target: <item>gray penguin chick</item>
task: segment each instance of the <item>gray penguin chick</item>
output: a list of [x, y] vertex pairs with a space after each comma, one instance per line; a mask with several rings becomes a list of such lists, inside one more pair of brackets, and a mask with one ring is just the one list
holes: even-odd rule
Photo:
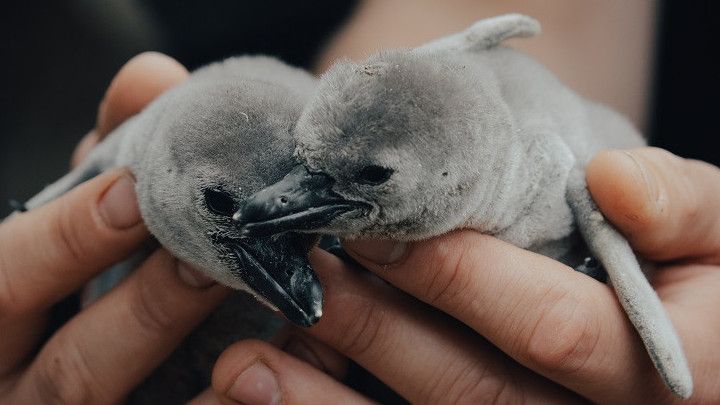
[[514, 14], [479, 21], [465, 31], [410, 50], [384, 51], [359, 64], [348, 61], [338, 62], [322, 78], [316, 94], [303, 111], [294, 132], [300, 164], [281, 181], [251, 196], [234, 217], [243, 225], [245, 234], [254, 235], [291, 231], [328, 233], [349, 238], [389, 238], [409, 241], [420, 240], [460, 228], [472, 228], [524, 248], [567, 262], [579, 231], [591, 253], [603, 264], [619, 299], [643, 341], [659, 373], [673, 393], [687, 399], [692, 393], [692, 378], [678, 336], [625, 238], [608, 223], [595, 205], [585, 184], [585, 166], [594, 154], [604, 148], [624, 148], [645, 145], [641, 136], [625, 119], [603, 106], [584, 99], [559, 82], [547, 69], [520, 52], [501, 46], [504, 39], [537, 35], [541, 25], [530, 17]]
[[305, 103], [315, 89], [316, 79], [303, 70], [290, 67], [273, 58], [257, 56], [233, 58], [196, 70], [186, 82], [163, 94], [139, 114], [123, 124], [93, 150], [81, 165], [28, 201], [25, 207], [32, 209], [56, 198], [78, 184], [109, 168], [128, 166], [136, 178], [136, 190], [143, 219], [153, 236], [173, 254], [223, 284], [250, 293], [273, 309], [279, 309], [294, 323], [304, 326], [314, 325], [322, 314], [322, 293], [320, 284], [308, 262], [307, 253], [317, 240], [314, 236], [290, 233], [270, 238], [242, 238], [231, 217], [245, 197], [282, 178], [295, 163], [292, 156], [294, 145], [291, 133]]

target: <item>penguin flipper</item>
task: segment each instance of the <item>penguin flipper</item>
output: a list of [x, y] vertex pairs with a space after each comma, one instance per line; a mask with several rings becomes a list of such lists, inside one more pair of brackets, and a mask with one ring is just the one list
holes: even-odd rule
[[686, 399], [692, 394], [693, 386], [692, 376], [679, 338], [660, 300], [642, 271], [637, 259], [628, 242], [603, 216], [594, 202], [587, 188], [584, 168], [574, 168], [568, 181], [567, 200], [573, 212], [579, 228], [591, 252], [603, 265], [620, 302], [643, 342], [655, 366], [668, 388], [676, 395]]
[[495, 17], [479, 20], [465, 30], [427, 43], [415, 49], [416, 52], [428, 52], [445, 50], [469, 51], [474, 52], [481, 51], [496, 47], [506, 40], [517, 37], [533, 37], [541, 32], [540, 22], [528, 16], [520, 14], [506, 14]]

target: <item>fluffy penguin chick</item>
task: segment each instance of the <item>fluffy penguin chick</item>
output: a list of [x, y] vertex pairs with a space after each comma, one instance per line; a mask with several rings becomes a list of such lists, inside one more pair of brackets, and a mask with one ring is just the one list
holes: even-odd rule
[[291, 231], [329, 233], [350, 238], [383, 238], [419, 240], [460, 228], [471, 228], [560, 260], [568, 257], [578, 228], [591, 252], [602, 262], [624, 308], [637, 329], [662, 377], [675, 394], [687, 398], [692, 392], [692, 378], [678, 338], [658, 298], [644, 276], [628, 243], [603, 217], [592, 200], [585, 183], [585, 165], [600, 148], [623, 148], [644, 145], [643, 139], [627, 121], [609, 109], [579, 97], [533, 59], [499, 44], [507, 38], [532, 36], [540, 32], [537, 20], [514, 14], [479, 21], [465, 31], [413, 49], [382, 52], [359, 64], [347, 61], [337, 63], [322, 78], [317, 92], [304, 110], [294, 131], [300, 163], [281, 181], [253, 195], [235, 217], [249, 236]]
[[137, 180], [136, 190], [142, 215], [151, 233], [172, 253], [223, 284], [249, 292], [274, 309], [279, 309], [294, 323], [305, 326], [315, 323], [322, 314], [322, 294], [320, 285], [307, 259], [307, 253], [317, 239], [309, 235], [290, 233], [270, 238], [243, 238], [231, 218], [246, 197], [281, 178], [295, 163], [292, 157], [294, 143], [291, 133], [305, 103], [315, 88], [316, 80], [310, 74], [267, 57], [238, 57], [207, 66], [193, 73], [185, 83], [163, 94], [138, 115], [127, 121], [92, 151], [82, 165], [45, 189], [25, 204], [30, 209], [52, 200], [79, 183], [109, 168], [128, 165]]

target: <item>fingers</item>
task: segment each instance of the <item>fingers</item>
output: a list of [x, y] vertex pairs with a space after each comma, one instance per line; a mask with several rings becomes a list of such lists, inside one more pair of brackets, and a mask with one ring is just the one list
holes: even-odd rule
[[181, 341], [226, 295], [227, 289], [215, 284], [209, 285], [187, 284], [187, 277], [179, 273], [177, 260], [164, 250], [158, 250], [123, 283], [84, 310], [63, 327], [47, 342], [18, 383], [15, 394], [30, 403], [115, 403], [121, 399], [171, 353]]
[[58, 199], [25, 214], [13, 216], [0, 225], [0, 264], [3, 270], [0, 274], [0, 318], [9, 317], [16, 318], [46, 309], [102, 270], [126, 257], [141, 245], [149, 234], [142, 222], [134, 190], [134, 179], [126, 170], [116, 170], [102, 175], [81, 185]]
[[271, 345], [260, 341], [242, 341], [228, 348], [219, 358], [213, 372], [213, 390], [220, 396], [223, 403], [267, 404], [324, 404], [367, 404], [369, 401], [316, 368], [287, 354]]
[[[263, 352], [267, 349], [272, 355], [277, 351], [276, 347], [337, 380], [344, 378], [348, 367], [348, 361], [346, 357], [319, 341], [292, 326], [285, 326], [272, 340], [273, 348], [266, 345], [249, 344], [237, 344], [229, 349], [228, 356], [230, 360], [224, 361], [224, 367], [215, 367], [215, 374], [221, 379], [232, 378], [227, 374], [238, 374], [235, 370], [235, 364], [239, 358], [244, 358], [248, 356], [259, 357], [252, 349], [260, 349], [260, 357], [264, 359], [271, 356]], [[327, 378], [323, 377], [316, 381], [317, 373], [310, 371], [308, 371], [304, 365], [298, 368], [298, 378], [305, 379], [304, 386], [309, 380], [324, 391], [316, 393], [318, 398], [326, 397], [325, 389], [335, 387], [335, 383], [328, 383]], [[209, 388], [188, 403], [198, 405], [207, 404], [218, 404], [230, 400], [224, 391], [219, 393]], [[296, 372], [281, 365], [280, 369], [284, 372]], [[246, 401], [250, 398], [237, 398], [233, 401]], [[291, 386], [289, 391], [296, 391]]]
[[154, 52], [145, 52], [133, 58], [124, 65], [112, 81], [99, 108], [97, 129], [100, 136], [106, 135], [128, 118], [138, 113], [149, 103], [164, 91], [184, 81], [188, 77], [188, 72], [182, 65], [172, 58], [166, 55]]
[[76, 166], [98, 142], [128, 118], [138, 113], [155, 98], [168, 89], [184, 81], [188, 75], [187, 70], [171, 57], [155, 52], [146, 52], [136, 56], [126, 63], [116, 75], [109, 87], [99, 107], [96, 127], [85, 136], [76, 149], [72, 159], [72, 167]]
[[43, 310], [69, 293], [100, 271], [126, 257], [144, 241], [148, 234], [141, 220], [132, 176], [126, 170], [117, 170], [102, 175], [80, 186], [54, 201], [25, 214], [13, 216], [0, 225], [0, 261], [2, 268], [0, 275], [0, 316], [22, 315]]
[[310, 259], [324, 286], [324, 314], [318, 324], [309, 329], [308, 333], [353, 359], [412, 403], [482, 403], [494, 400], [511, 402], [520, 400], [523, 394], [543, 400], [561, 402], [569, 400], [568, 393], [512, 361], [466, 327], [420, 303], [369, 274], [348, 268], [338, 258], [321, 251], [314, 251]]
[[591, 162], [587, 169], [588, 187], [601, 210], [619, 230], [627, 236], [634, 249], [647, 258], [655, 260], [670, 260], [684, 258], [700, 258], [713, 263], [720, 263], [720, 215], [718, 211], [720, 204], [720, 170], [712, 165], [698, 161], [683, 159], [659, 148], [640, 148], [626, 151], [607, 151], [599, 153]]
[[318, 340], [301, 331], [297, 327], [291, 326], [283, 330], [273, 339], [272, 343], [286, 352], [307, 363], [338, 380], [342, 380], [345, 376], [347, 372], [349, 364], [348, 359], [337, 351]]
[[[347, 243], [346, 248], [361, 264], [403, 290], [445, 312], [469, 326], [520, 363], [594, 401], [613, 402], [635, 398], [639, 399], [661, 383], [634, 331], [631, 327], [611, 290], [606, 286], [555, 261], [472, 231], [462, 231], [406, 246], [376, 242]], [[387, 263], [388, 258], [394, 258], [395, 262]]]

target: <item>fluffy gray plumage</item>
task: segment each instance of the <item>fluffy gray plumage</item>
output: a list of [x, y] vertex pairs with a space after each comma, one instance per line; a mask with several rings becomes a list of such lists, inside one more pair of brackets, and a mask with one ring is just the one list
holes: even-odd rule
[[[317, 240], [315, 236], [295, 234], [267, 239], [240, 238], [231, 217], [244, 198], [281, 178], [296, 163], [293, 159], [294, 142], [290, 134], [305, 103], [316, 87], [316, 79], [306, 72], [286, 65], [270, 57], [238, 57], [204, 67], [193, 73], [187, 81], [162, 95], [138, 115], [128, 120], [93, 150], [79, 167], [45, 189], [25, 204], [32, 209], [53, 200], [79, 183], [113, 167], [128, 166], [136, 178], [136, 189], [141, 213], [148, 228], [158, 241], [173, 254], [223, 284], [248, 292], [273, 309], [279, 308], [297, 323], [308, 325], [319, 319], [322, 300], [318, 282], [307, 261], [306, 253]], [[267, 338], [283, 323], [268, 310], [255, 304], [244, 295], [236, 295], [224, 303], [145, 384], [131, 396], [131, 402], [152, 403], [169, 401], [182, 402], [208, 386], [212, 365], [219, 352], [235, 340], [248, 337]], [[286, 296], [270, 295], [252, 286], [268, 274], [285, 288]], [[232, 197], [228, 200], [215, 196], [215, 211], [208, 206], [208, 195], [218, 191]], [[299, 313], [290, 301], [296, 301], [300, 294], [308, 303]]]
[[[143, 218], [151, 233], [175, 256], [193, 265], [221, 283], [253, 294], [272, 307], [276, 306], [251, 288], [242, 272], [228, 263], [228, 252], [220, 251], [213, 238], [239, 238], [230, 219], [209, 211], [205, 199], [204, 190], [221, 190], [230, 194], [237, 206], [247, 196], [282, 177], [294, 163], [292, 157], [294, 144], [290, 135], [305, 102], [314, 89], [315, 79], [308, 73], [267, 57], [240, 57], [207, 66], [193, 73], [187, 82], [163, 94], [141, 113], [127, 121], [92, 151], [82, 165], [45, 189], [25, 204], [30, 210], [55, 198], [79, 183], [109, 168], [127, 165], [136, 177], [138, 199]], [[312, 245], [311, 238], [303, 237], [307, 249]]]
[[[352, 238], [383, 238], [419, 240], [460, 228], [471, 228], [562, 261], [574, 250], [578, 229], [591, 252], [602, 262], [625, 310], [638, 331], [664, 381], [675, 394], [687, 398], [692, 392], [692, 378], [679, 340], [655, 292], [651, 288], [626, 240], [606, 221], [593, 202], [585, 184], [585, 165], [601, 148], [624, 148], [644, 145], [641, 135], [624, 119], [610, 109], [577, 96], [540, 64], [523, 54], [499, 45], [503, 40], [517, 36], [528, 37], [539, 33], [539, 22], [523, 15], [507, 15], [478, 22], [467, 30], [414, 49], [385, 51], [360, 63], [338, 62], [323, 76], [317, 92], [303, 112], [295, 129], [296, 153], [304, 168], [296, 168], [282, 181], [254, 195], [236, 216], [248, 234], [270, 232], [272, 228], [327, 233]], [[323, 183], [323, 195], [295, 197], [293, 183], [309, 184]], [[332, 212], [332, 218], [322, 221], [307, 212]], [[275, 200], [274, 209], [263, 211], [261, 204]]]

